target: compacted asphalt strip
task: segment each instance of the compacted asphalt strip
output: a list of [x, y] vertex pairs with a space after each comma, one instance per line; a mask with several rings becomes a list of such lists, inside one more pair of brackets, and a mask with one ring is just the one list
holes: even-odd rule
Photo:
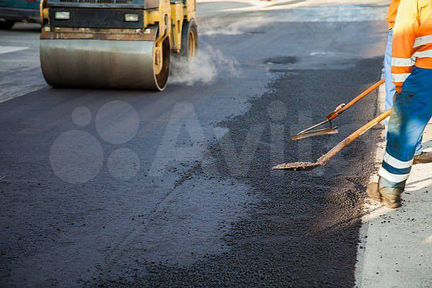
[[[211, 148], [210, 153], [214, 165], [211, 170], [207, 167], [194, 169], [190, 176], [196, 181], [211, 179], [225, 183], [233, 179], [252, 188], [249, 192], [259, 199], [258, 203], [248, 206], [248, 216], [235, 224], [223, 238], [231, 249], [220, 255], [210, 255], [192, 265], [180, 268], [175, 265], [147, 262], [148, 276], [138, 278], [132, 282], [138, 287], [142, 285], [152, 287], [210, 286], [251, 287], [256, 286], [299, 287], [352, 287], [354, 283], [353, 267], [355, 266], [362, 212], [363, 191], [373, 167], [373, 150], [378, 132], [374, 132], [355, 144], [327, 167], [316, 172], [270, 172], [271, 165], [277, 163], [278, 157], [271, 159], [272, 149], [278, 149], [273, 137], [280, 137], [286, 142], [282, 147], [286, 160], [297, 162], [299, 155], [315, 160], [337, 140], [321, 139], [310, 140], [308, 152], [300, 152], [303, 145], [289, 141], [289, 135], [301, 126], [296, 115], [289, 114], [288, 106], [302, 112], [304, 105], [320, 103], [319, 108], [330, 108], [329, 102], [336, 101], [340, 98], [326, 88], [329, 82], [339, 86], [342, 95], [350, 95], [359, 91], [344, 83], [363, 83], [364, 87], [376, 79], [382, 59], [360, 61], [354, 68], [337, 71], [327, 74], [320, 70], [312, 71], [295, 71], [295, 75], [284, 77], [271, 84], [275, 90], [252, 102], [252, 107], [246, 114], [222, 123], [230, 132], [218, 144]], [[259, 143], [248, 170], [244, 175], [232, 176], [233, 163], [226, 156], [223, 147], [232, 141], [236, 150], [241, 150], [251, 132], [247, 127], [254, 127], [259, 131], [259, 126], [263, 127]], [[375, 100], [373, 96], [364, 103], [362, 108], [341, 122], [343, 129], [355, 129], [358, 124], [352, 124], [353, 119], [360, 124], [375, 116]], [[320, 95], [314, 100], [303, 100], [294, 96], [301, 93], [308, 95]], [[127, 280], [118, 279], [110, 283], [114, 286], [120, 284], [129, 284]], [[285, 123], [297, 124], [293, 128]], [[315, 80], [312, 84], [306, 85], [311, 79]], [[214, 176], [209, 171], [217, 171]], [[289, 130], [280, 130], [281, 126]]]
[[[78, 90], [44, 88], [0, 104], [0, 278], [2, 287], [129, 287], [241, 287], [263, 286], [294, 287], [353, 287], [364, 188], [372, 170], [374, 148], [378, 133], [374, 129], [327, 166], [311, 172], [271, 172], [271, 166], [286, 161], [312, 161], [376, 114], [376, 94], [372, 95], [338, 121], [340, 135], [296, 142], [289, 140], [292, 135], [322, 118], [339, 104], [347, 101], [380, 78], [385, 37], [385, 7], [340, 6], [333, 9], [326, 7], [311, 7], [307, 9], [231, 14], [200, 20], [201, 52], [198, 62], [173, 75], [173, 80], [165, 92]], [[377, 12], [382, 13], [382, 18], [371, 20], [369, 15]], [[342, 12], [349, 13], [343, 17], [328, 17]], [[12, 56], [27, 50], [3, 54]], [[358, 16], [359, 9], [368, 10]]]

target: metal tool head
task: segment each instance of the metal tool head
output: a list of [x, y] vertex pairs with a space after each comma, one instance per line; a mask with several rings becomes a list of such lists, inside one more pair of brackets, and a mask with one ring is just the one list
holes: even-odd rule
[[327, 128], [315, 130], [310, 131], [295, 135], [292, 139], [293, 141], [297, 141], [312, 137], [328, 135], [334, 135], [339, 133], [337, 127], [332, 127], [334, 128]]
[[292, 163], [285, 163], [277, 165], [272, 168], [272, 170], [282, 170], [301, 171], [307, 171], [312, 170], [318, 167], [322, 166], [323, 165], [319, 162], [294, 162]]
[[303, 130], [296, 134], [299, 135], [304, 134], [314, 130], [328, 123], [329, 123], [331, 127], [331, 122], [327, 119], [323, 121], [314, 125]]
[[[332, 125], [332, 121], [329, 119], [327, 119], [310, 127], [298, 133], [293, 137], [292, 138], [293, 141], [297, 141], [312, 137], [327, 135], [332, 135], [337, 134], [339, 133], [337, 129], [337, 127], [333, 127]], [[326, 128], [322, 128], [320, 129], [318, 128], [327, 124], [331, 127]]]

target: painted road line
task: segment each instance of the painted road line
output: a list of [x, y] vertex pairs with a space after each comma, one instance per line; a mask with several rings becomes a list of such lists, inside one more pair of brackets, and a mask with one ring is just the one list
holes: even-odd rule
[[12, 46], [0, 46], [0, 54], [10, 53], [19, 51], [29, 49], [29, 47]]
[[24, 69], [20, 69], [19, 73], [20, 77], [15, 77], [14, 74], [9, 74], [0, 72], [0, 104], [9, 100], [19, 97], [23, 96], [30, 93], [44, 88], [48, 86], [44, 79], [41, 71], [39, 67], [33, 67], [35, 68]]

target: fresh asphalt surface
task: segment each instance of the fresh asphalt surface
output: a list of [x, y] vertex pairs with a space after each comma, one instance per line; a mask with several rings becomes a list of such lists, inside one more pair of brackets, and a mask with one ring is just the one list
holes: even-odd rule
[[[353, 130], [376, 114], [376, 99], [373, 95], [338, 121], [341, 135], [297, 142], [290, 141], [290, 136], [317, 121], [342, 102], [346, 101], [380, 78], [385, 37], [385, 23], [373, 16], [373, 11], [385, 12], [381, 8], [348, 6], [340, 9], [317, 8], [208, 16], [200, 22], [201, 31], [202, 63], [188, 68], [191, 75], [176, 74], [174, 79], [191, 85], [171, 83], [165, 92], [52, 89], [48, 86], [0, 104], [0, 287], [129, 287], [244, 287], [267, 286], [290, 287], [352, 287], [360, 223], [360, 207], [366, 182], [370, 174], [376, 133], [372, 132], [344, 152], [327, 167], [310, 172], [270, 172], [271, 166], [286, 161], [313, 161]], [[5, 40], [20, 35], [32, 43], [35, 32], [17, 29], [1, 33]], [[32, 82], [40, 72], [31, 67], [24, 74]], [[16, 61], [22, 51], [0, 54]], [[360, 10], [366, 15], [364, 19], [357, 15]]]

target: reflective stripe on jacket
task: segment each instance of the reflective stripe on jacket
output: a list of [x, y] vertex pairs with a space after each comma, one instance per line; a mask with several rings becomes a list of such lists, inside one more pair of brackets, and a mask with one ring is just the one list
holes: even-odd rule
[[399, 6], [394, 29], [392, 64], [392, 71], [393, 81], [400, 92], [403, 82], [408, 78], [412, 71], [414, 66], [425, 69], [432, 69], [432, 0], [401, 0]]

